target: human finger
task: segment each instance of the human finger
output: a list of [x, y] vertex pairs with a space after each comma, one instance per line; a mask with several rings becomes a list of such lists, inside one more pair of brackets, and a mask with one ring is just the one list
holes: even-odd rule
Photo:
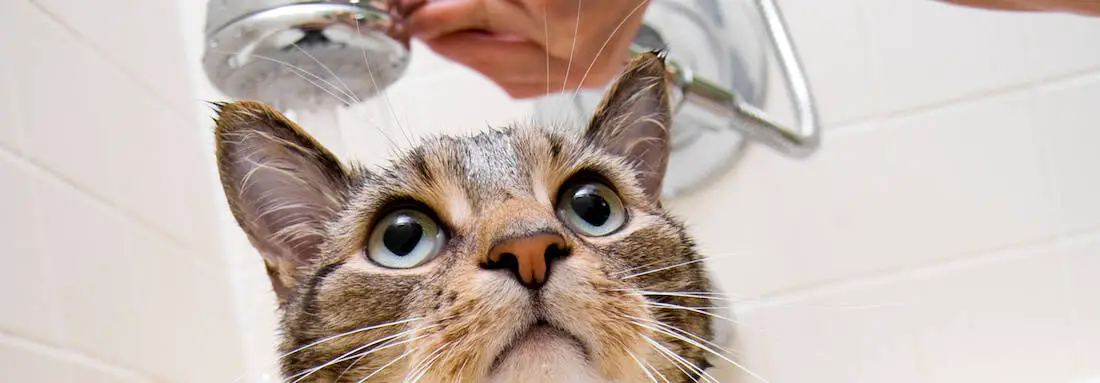
[[497, 33], [518, 35], [536, 42], [541, 42], [542, 29], [538, 26], [533, 26], [528, 13], [521, 5], [516, 2], [505, 0], [450, 0], [446, 1], [430, 1], [416, 8], [406, 19], [410, 30], [415, 36], [427, 40], [455, 32], [477, 30]]
[[579, 88], [600, 88], [621, 69], [627, 55], [607, 55], [601, 60], [596, 61], [591, 68], [566, 59], [549, 56], [542, 47], [529, 41], [513, 39], [506, 39], [474, 32], [460, 32], [424, 41], [432, 50], [441, 55], [473, 69], [491, 79], [511, 94], [522, 87], [524, 96], [537, 95], [560, 91], [573, 91]]

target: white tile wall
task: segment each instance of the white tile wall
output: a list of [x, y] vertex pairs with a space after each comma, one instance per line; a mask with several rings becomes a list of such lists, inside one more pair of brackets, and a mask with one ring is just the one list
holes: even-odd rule
[[1100, 363], [1100, 329], [1097, 325], [1100, 321], [1100, 280], [1097, 276], [1100, 275], [1100, 236], [1094, 234], [1069, 241], [1064, 245], [1066, 266], [1068, 296], [1073, 315], [1070, 330], [1074, 336], [1075, 344], [1079, 352], [1076, 359], [1076, 371], [1079, 376], [1100, 377], [1100, 371], [1096, 370]]
[[1072, 296], [1066, 294], [1063, 251], [1054, 243], [984, 255], [925, 268], [894, 272], [857, 282], [845, 282], [811, 292], [793, 293], [761, 303], [747, 303], [738, 318], [741, 331], [738, 347], [749, 352], [748, 367], [773, 381], [792, 382], [1072, 382], [1080, 375], [1075, 366], [1081, 348], [1075, 344], [1082, 328], [1073, 325]]
[[[764, 159], [751, 158], [713, 187], [672, 205], [692, 225], [704, 246], [729, 257], [716, 261], [727, 268], [732, 290], [749, 295], [810, 285], [842, 277], [919, 264], [971, 252], [1042, 239], [1054, 235], [1050, 205], [1046, 196], [1028, 106], [1031, 98], [1023, 93], [949, 106], [922, 114], [877, 123], [859, 129], [864, 133], [835, 137], [809, 162], [796, 162], [769, 154]], [[777, 236], [789, 236], [797, 241], [779, 240]], [[723, 225], [712, 224], [721, 218]]]
[[[929, 0], [781, 0], [816, 91], [827, 132], [821, 152], [806, 161], [792, 161], [765, 150], [751, 150], [737, 168], [705, 189], [668, 204], [691, 225], [730, 294], [744, 298], [738, 309], [737, 360], [773, 382], [1075, 382], [1100, 376], [1100, 277], [1100, 158], [1093, 142], [1100, 140], [1100, 50], [1095, 49], [1100, 18], [976, 11]], [[260, 263], [225, 212], [213, 177], [207, 119], [197, 100], [218, 97], [199, 70], [204, 1], [157, 2], [0, 1], [0, 35], [21, 37], [0, 40], [0, 131], [0, 230], [0, 255], [7, 266], [0, 281], [0, 306], [21, 308], [0, 314], [0, 380], [27, 382], [94, 381], [255, 381], [271, 360], [273, 309]], [[404, 142], [401, 127], [413, 135], [468, 132], [516, 120], [526, 122], [533, 103], [512, 101], [481, 76], [443, 60], [417, 44], [410, 73], [382, 97], [342, 113], [344, 143], [352, 157], [375, 163], [393, 150], [378, 131]], [[728, 368], [726, 381], [755, 381]]]
[[[140, 359], [151, 375], [176, 381], [195, 382], [231, 381], [243, 375], [242, 356], [208, 351], [215, 347], [236, 347], [241, 338], [236, 327], [228, 325], [234, 323], [232, 301], [223, 298], [229, 294], [228, 271], [223, 267], [214, 267], [166, 243], [155, 232], [132, 227], [127, 234], [128, 253], [145, 272], [137, 276], [137, 298], [144, 310], [138, 314], [139, 326], [132, 330], [140, 343], [137, 348], [143, 353]], [[196, 345], [191, 347], [177, 347], [181, 344]]]
[[120, 0], [102, 1], [62, 0], [33, 0], [44, 12], [60, 22], [64, 28], [77, 32], [75, 38], [87, 43], [88, 48], [102, 53], [102, 59], [110, 63], [122, 74], [134, 80], [127, 85], [143, 87], [149, 96], [168, 104], [170, 111], [191, 118], [190, 114], [182, 114], [190, 110], [196, 100], [177, 90], [190, 88], [189, 77], [177, 75], [188, 69], [186, 51], [179, 48], [184, 30], [178, 27], [179, 17], [175, 1], [132, 1]]
[[193, 382], [232, 381], [244, 372], [242, 347], [233, 306], [235, 291], [227, 276], [216, 218], [216, 185], [211, 176], [210, 153], [194, 111], [196, 101], [182, 43], [181, 20], [172, 2], [91, 2], [13, 0], [0, 2], [0, 78], [0, 226], [0, 259], [5, 264], [0, 284], [0, 304], [7, 309], [0, 316], [0, 381], [25, 382]]
[[108, 127], [114, 117], [106, 112], [113, 101], [103, 90], [111, 89], [122, 81], [120, 76], [70, 33], [27, 1], [5, 2], [5, 13], [12, 19], [3, 25], [5, 36], [17, 36], [33, 31], [35, 39], [23, 38], [10, 39], [10, 55], [19, 59], [9, 60], [14, 81], [10, 90], [17, 95], [14, 104], [20, 118], [20, 125], [16, 126], [25, 141], [20, 149], [32, 160], [101, 196], [109, 194], [112, 188], [108, 165]]
[[934, 104], [1031, 81], [1038, 77], [1033, 64], [1033, 57], [1027, 53], [1030, 47], [1029, 15], [1004, 12], [974, 12], [932, 1], [915, 0], [861, 1], [873, 53], [871, 59], [879, 74], [876, 85], [882, 108], [886, 111], [896, 111]]
[[[921, 322], [912, 317], [912, 308], [918, 305], [917, 288], [911, 283], [892, 283], [888, 277], [877, 280], [838, 286], [811, 294], [793, 293], [787, 296], [761, 301], [749, 301], [740, 306], [735, 317], [738, 331], [733, 349], [744, 355], [741, 359], [745, 368], [773, 382], [895, 382], [914, 383], [926, 381], [921, 370], [921, 356], [916, 346]], [[723, 382], [756, 381], [742, 370], [731, 369]]]
[[1054, 210], [1061, 232], [1082, 232], [1100, 228], [1100, 200], [1095, 192], [1100, 189], [1100, 179], [1097, 175], [1097, 166], [1100, 162], [1100, 154], [1093, 143], [1100, 142], [1100, 129], [1096, 129], [1100, 120], [1100, 73], [1039, 88], [1035, 97], [1037, 112], [1036, 130], [1043, 133], [1037, 136], [1043, 159], [1042, 166], [1051, 190]]
[[[917, 282], [921, 289], [919, 302], [912, 319], [920, 323], [918, 337], [921, 359], [928, 367], [927, 382], [987, 381], [1008, 382], [1070, 382], [1075, 378], [1074, 359], [1078, 351], [1073, 342], [1077, 334], [1073, 331], [1067, 297], [1064, 289], [1061, 257], [1057, 249], [1044, 247], [1010, 252], [974, 267], [931, 271], [919, 276]], [[1035, 355], [1035, 350], [1043, 350], [1041, 358]]]
[[100, 362], [90, 358], [64, 350], [47, 347], [17, 338], [0, 335], [0, 364], [3, 368], [5, 381], [22, 382], [74, 382], [105, 383], [135, 383], [149, 380], [141, 376], [119, 368], [106, 367]]
[[[4, 60], [0, 62], [0, 144], [9, 147], [13, 147], [18, 146], [21, 141], [18, 135], [18, 131], [16, 127], [19, 123], [19, 118], [15, 101], [17, 97], [14, 87], [14, 79], [12, 66], [12, 62]], [[9, 51], [13, 49], [10, 38], [0, 41], [0, 50], [5, 51]], [[10, 16], [0, 15], [0, 23], [7, 24], [10, 22]]]
[[57, 287], [53, 280], [50, 263], [40, 245], [37, 214], [34, 208], [26, 202], [32, 200], [34, 187], [32, 173], [15, 158], [5, 152], [0, 152], [0, 180], [24, 180], [24, 182], [7, 182], [0, 203], [0, 227], [5, 235], [4, 240], [0, 242], [0, 253], [7, 258], [20, 259], [19, 267], [5, 267], [0, 282], [0, 303], [14, 304], [21, 309], [7, 311], [0, 319], [0, 327], [5, 331], [18, 333], [28, 338], [54, 344], [60, 343], [60, 302], [56, 292]]
[[134, 325], [138, 314], [135, 277], [137, 269], [125, 250], [125, 231], [126, 223], [122, 217], [82, 193], [56, 181], [43, 180], [33, 183], [33, 201], [43, 201], [36, 208], [40, 252], [52, 262], [50, 272], [59, 294], [62, 344], [86, 355], [93, 355], [120, 365], [134, 367], [141, 355]]
[[869, 46], [871, 38], [859, 8], [858, 0], [833, 0], [829, 1], [805, 0], [788, 0], [781, 3], [784, 15], [792, 34], [797, 37], [811, 36], [822, 41], [831, 41], [827, 44], [807, 44], [802, 39], [795, 41], [820, 107], [821, 120], [830, 126], [869, 118], [876, 110], [878, 103], [877, 90]]
[[[790, 19], [804, 57], [821, 102], [827, 132], [821, 152], [805, 162], [793, 162], [763, 150], [750, 153], [735, 172], [726, 175], [712, 188], [670, 204], [695, 227], [702, 245], [719, 257], [714, 263], [732, 293], [753, 298], [740, 305], [738, 350], [747, 367], [774, 382], [1082, 382], [1100, 378], [1096, 333], [1100, 330], [1095, 283], [1100, 250], [1097, 246], [1100, 160], [1093, 149], [1100, 120], [1100, 64], [1092, 37], [1100, 36], [1100, 19], [1064, 15], [985, 12], [920, 0], [860, 1], [851, 10], [846, 3], [781, 0]], [[757, 382], [745, 373], [730, 372], [729, 381]], [[850, 62], [859, 54], [868, 62]]]

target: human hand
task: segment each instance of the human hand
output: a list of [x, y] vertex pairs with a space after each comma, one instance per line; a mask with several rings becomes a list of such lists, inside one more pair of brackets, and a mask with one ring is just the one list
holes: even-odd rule
[[488, 77], [514, 98], [535, 97], [553, 92], [602, 87], [617, 74], [630, 57], [629, 47], [640, 25], [648, 0], [400, 0], [403, 8], [411, 11], [406, 21], [411, 35], [422, 40], [435, 52], [471, 68]]

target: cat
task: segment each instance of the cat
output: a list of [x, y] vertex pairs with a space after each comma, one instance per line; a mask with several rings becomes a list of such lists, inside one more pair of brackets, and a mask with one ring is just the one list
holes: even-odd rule
[[654, 51], [634, 58], [608, 91], [583, 132], [532, 126], [498, 129], [466, 137], [432, 137], [377, 171], [342, 162], [286, 117], [260, 102], [240, 101], [217, 104], [215, 138], [219, 174], [232, 213], [264, 261], [281, 310], [281, 369], [286, 381], [345, 382], [666, 382], [715, 381], [706, 371], [719, 347], [713, 343], [712, 285], [701, 258], [683, 225], [663, 210], [659, 198], [669, 154], [670, 100], [663, 54]]

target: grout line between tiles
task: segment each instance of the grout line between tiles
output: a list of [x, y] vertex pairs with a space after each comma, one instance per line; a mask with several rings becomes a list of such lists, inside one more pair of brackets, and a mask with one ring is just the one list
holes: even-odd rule
[[88, 367], [111, 373], [115, 375], [133, 378], [143, 381], [156, 381], [145, 374], [103, 360], [92, 356], [81, 353], [71, 349], [61, 348], [43, 344], [37, 342], [5, 331], [0, 331], [0, 343], [5, 343], [25, 349], [36, 351], [42, 354], [52, 357], [65, 360]]
[[1085, 71], [1077, 72], [1076, 75], [1043, 81], [1036, 85], [1036, 89], [1042, 91], [1047, 91], [1060, 89], [1065, 87], [1078, 85], [1080, 83], [1085, 83], [1100, 78], [1100, 67]]
[[1091, 241], [1100, 238], [1100, 225], [1096, 225], [1091, 227], [1061, 234], [1059, 237], [1059, 241], [1064, 245], [1068, 246], [1077, 244], [1084, 241]]
[[1054, 250], [1062, 248], [1067, 244], [1100, 237], [1100, 226], [1091, 231], [1068, 234], [1057, 234], [1033, 241], [1009, 245], [1001, 247], [918, 264], [874, 271], [862, 274], [766, 293], [754, 298], [745, 299], [748, 303], [736, 304], [738, 311], [749, 311], [761, 308], [801, 301], [812, 297], [874, 286], [897, 281], [917, 279], [927, 275], [993, 263], [1007, 259], [1045, 256], [1044, 252], [1028, 253], [1035, 250]]
[[168, 109], [173, 116], [180, 118], [182, 122], [193, 123], [194, 117], [188, 113], [176, 110], [172, 102], [154, 88], [141, 77], [134, 73], [125, 65], [121, 62], [117, 60], [105, 51], [96, 43], [86, 38], [83, 33], [75, 29], [67, 23], [60, 17], [41, 4], [39, 0], [27, 0], [31, 5], [58, 26], [68, 33], [70, 37], [81, 43], [87, 48], [111, 65], [112, 69], [116, 70], [132, 81], [141, 89], [149, 95], [158, 100], [158, 106]]
[[94, 191], [83, 188], [79, 183], [23, 154], [19, 151], [0, 143], [0, 157], [6, 157], [18, 166], [29, 167], [39, 174], [44, 174], [52, 181], [60, 184], [97, 203], [108, 210], [126, 219], [132, 224], [136, 223], [146, 230], [155, 233], [163, 239], [167, 240], [173, 245], [189, 254], [205, 251], [191, 245], [185, 240], [165, 230], [158, 225], [133, 212], [126, 208], [115, 203], [108, 198]]
[[974, 102], [999, 96], [1038, 90], [1054, 89], [1084, 81], [1090, 80], [1100, 75], [1100, 67], [1094, 67], [1088, 69], [1071, 73], [1043, 78], [1018, 84], [963, 95], [931, 103], [884, 113], [862, 119], [851, 120], [843, 125], [824, 130], [823, 134], [833, 138], [838, 138], [878, 130], [878, 122], [908, 118], [966, 103]]

